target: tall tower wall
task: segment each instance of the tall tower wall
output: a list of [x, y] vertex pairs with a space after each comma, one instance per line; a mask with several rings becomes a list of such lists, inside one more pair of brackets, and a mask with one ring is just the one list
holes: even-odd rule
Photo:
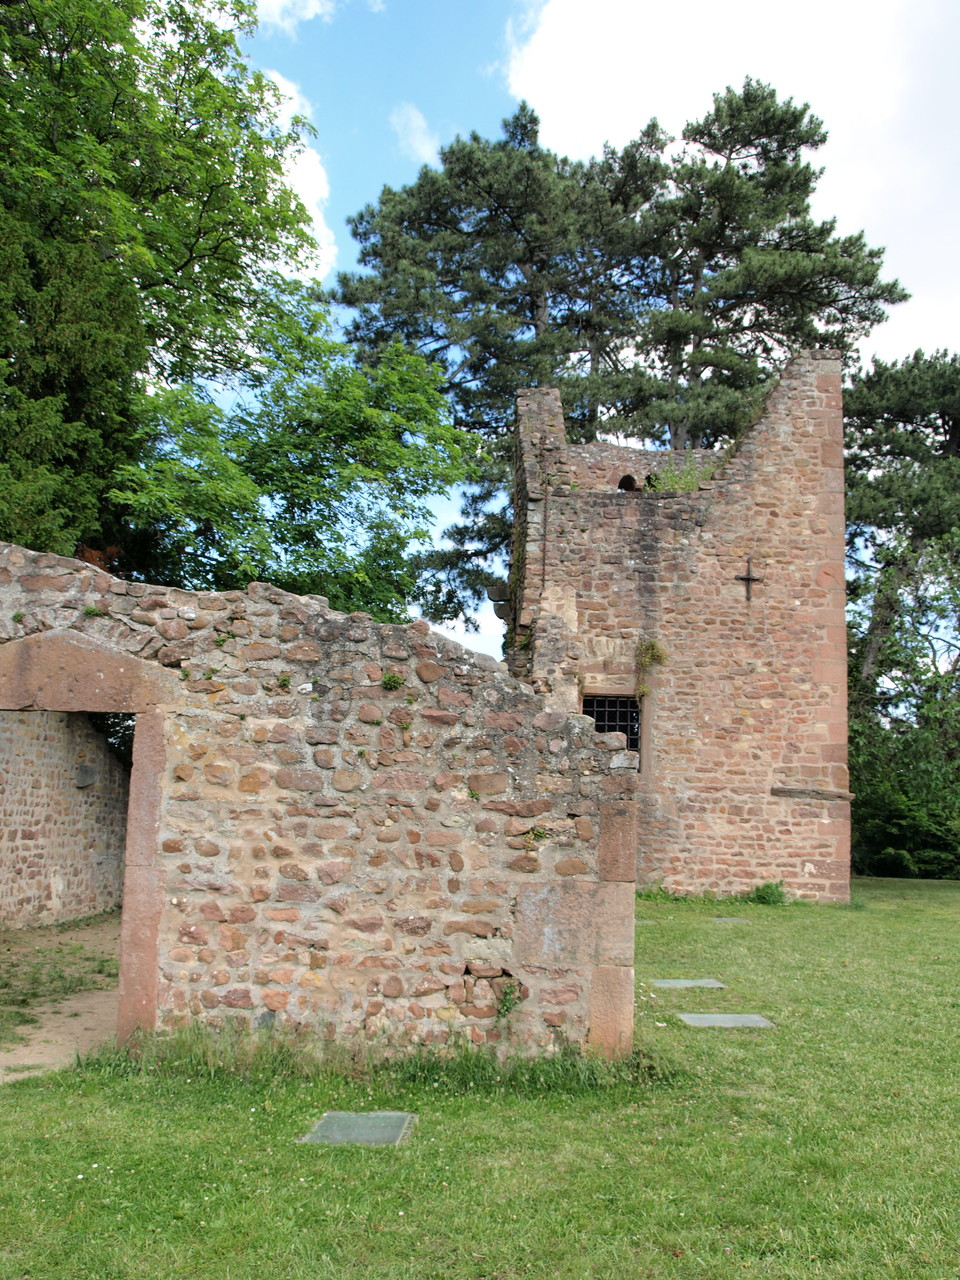
[[654, 453], [607, 444], [567, 446], [559, 398], [553, 390], [525, 392], [519, 398], [517, 526], [512, 579], [512, 670], [535, 685], [556, 710], [577, 711], [591, 696], [639, 696], [641, 706], [638, 880], [676, 890], [733, 892], [781, 879], [793, 896], [840, 901], [848, 896], [849, 870], [842, 423], [839, 361], [833, 353], [811, 352], [792, 361], [769, 398], [765, 414], [727, 460], [710, 453]]

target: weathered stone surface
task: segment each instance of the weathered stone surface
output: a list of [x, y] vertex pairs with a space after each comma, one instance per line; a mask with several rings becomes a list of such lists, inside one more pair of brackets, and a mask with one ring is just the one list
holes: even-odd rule
[[320, 645], [311, 640], [301, 640], [295, 643], [287, 645], [284, 651], [284, 657], [291, 660], [307, 662], [319, 662], [323, 657], [323, 650]]
[[569, 965], [630, 966], [633, 956], [633, 925], [631, 909], [634, 896], [633, 885], [566, 881], [522, 884], [517, 889], [518, 950], [526, 965]]
[[322, 791], [327, 787], [326, 775], [303, 770], [281, 769], [276, 772], [275, 781], [277, 786], [284, 789], [309, 792]]
[[335, 790], [343, 792], [349, 792], [354, 790], [361, 785], [363, 778], [361, 774], [355, 771], [344, 769], [336, 769], [332, 775], [332, 785]]
[[839, 358], [817, 350], [790, 362], [768, 400], [764, 415], [722, 465], [713, 451], [687, 451], [684, 467], [699, 487], [684, 493], [644, 484], [675, 464], [668, 452], [646, 452], [605, 442], [569, 446], [557, 393], [541, 387], [518, 395], [519, 448], [510, 622], [518, 643], [508, 657], [510, 669], [543, 694], [547, 707], [527, 722], [558, 762], [571, 762], [568, 715], [581, 709], [583, 696], [635, 697], [638, 685], [653, 692], [642, 697], [641, 761], [618, 733], [597, 739], [609, 759], [601, 794], [628, 803], [619, 818], [609, 809], [601, 823], [600, 878], [663, 884], [667, 889], [732, 893], [777, 880], [795, 896], [827, 901], [848, 896], [849, 816], [846, 745], [842, 428]]
[[589, 1003], [589, 1043], [602, 1053], [615, 1057], [629, 1053], [632, 1046], [634, 1025], [629, 1003], [633, 999], [634, 983], [633, 969], [623, 966], [597, 966], [591, 972]]
[[[125, 771], [84, 717], [56, 712], [0, 711], [0, 922], [16, 925], [51, 924], [113, 909], [120, 904], [129, 783]], [[78, 760], [94, 774], [90, 784], [78, 789]]]
[[[304, 1023], [350, 1036], [380, 1034], [432, 1044], [461, 1032], [478, 1044], [508, 1037], [524, 1053], [548, 1046], [560, 1025], [572, 1043], [589, 1033], [588, 985], [580, 971], [583, 939], [542, 966], [524, 953], [517, 902], [532, 878], [597, 887], [597, 852], [604, 822], [595, 820], [608, 782], [622, 787], [588, 724], [561, 714], [547, 739], [532, 726], [544, 703], [499, 668], [430, 633], [426, 624], [399, 629], [341, 617], [316, 600], [299, 600], [260, 583], [243, 592], [204, 595], [101, 582], [97, 615], [78, 613], [75, 595], [49, 586], [34, 554], [0, 544], [0, 698], [39, 708], [45, 696], [80, 709], [91, 696], [99, 709], [138, 711], [124, 910], [123, 1027], [175, 1024], [187, 1017]], [[2, 618], [42, 612], [48, 631], [8, 636]], [[72, 794], [91, 795], [100, 766], [72, 759]], [[508, 1023], [497, 1022], [497, 1006], [509, 989], [521, 995]], [[179, 645], [190, 645], [190, 662], [180, 672], [163, 669]], [[524, 842], [537, 826], [550, 833], [543, 859]], [[383, 671], [403, 673], [407, 685], [395, 695], [381, 688]], [[577, 992], [570, 1002], [551, 1006], [548, 993], [572, 985]], [[310, 662], [308, 682], [283, 667], [293, 661]], [[133, 633], [140, 648], [135, 659], [123, 647]], [[130, 627], [133, 600], [142, 620]]]
[[582, 859], [578, 857], [568, 857], [557, 860], [554, 869], [557, 875], [565, 876], [584, 875], [589, 869], [587, 863]]
[[470, 790], [480, 795], [493, 795], [500, 794], [507, 790], [509, 782], [509, 776], [505, 773], [474, 773], [467, 776], [467, 784]]

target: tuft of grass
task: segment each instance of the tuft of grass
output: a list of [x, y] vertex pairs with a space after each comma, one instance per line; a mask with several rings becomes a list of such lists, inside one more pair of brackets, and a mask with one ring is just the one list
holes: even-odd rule
[[384, 689], [390, 691], [398, 689], [405, 683], [405, 679], [400, 673], [389, 671], [384, 673], [381, 679], [381, 684]]
[[512, 1095], [530, 1097], [557, 1094], [576, 1096], [617, 1088], [642, 1089], [678, 1078], [679, 1068], [640, 1050], [614, 1062], [567, 1045], [545, 1057], [504, 1059], [493, 1046], [478, 1047], [462, 1040], [441, 1048], [423, 1047], [409, 1051], [375, 1042], [330, 1042], [290, 1028], [253, 1029], [234, 1020], [217, 1029], [191, 1022], [169, 1034], [139, 1033], [125, 1047], [110, 1046], [83, 1059], [79, 1069], [94, 1077], [142, 1078], [256, 1082], [273, 1081], [351, 1082], [392, 1096], [425, 1088], [440, 1090], [444, 1096]]
[[786, 905], [788, 901], [782, 880], [775, 882], [765, 882], [755, 885], [741, 895], [743, 902], [769, 906], [779, 906]]
[[669, 890], [661, 884], [639, 887], [636, 892], [637, 900], [653, 902], [717, 902], [716, 896], [711, 894], [695, 895]]
[[867, 899], [863, 896], [857, 893], [851, 892], [848, 903], [840, 904], [842, 908], [853, 911], [867, 910], [868, 904]]

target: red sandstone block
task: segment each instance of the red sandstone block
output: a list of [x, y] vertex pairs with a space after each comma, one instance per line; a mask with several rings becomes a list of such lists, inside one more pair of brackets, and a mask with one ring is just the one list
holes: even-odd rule
[[326, 785], [325, 774], [304, 770], [294, 770], [285, 768], [277, 771], [275, 779], [276, 785], [282, 789], [306, 791], [310, 792], [323, 790]]
[[541, 861], [537, 855], [529, 851], [523, 853], [509, 861], [507, 865], [513, 870], [524, 873], [533, 873], [538, 872], [541, 868]]
[[443, 791], [459, 785], [464, 779], [464, 775], [459, 773], [445, 772], [438, 772], [433, 779], [433, 785], [439, 791]]
[[280, 657], [280, 649], [274, 645], [256, 642], [244, 647], [241, 651], [241, 655], [244, 661], [258, 661], [274, 659]]
[[632, 1049], [634, 1013], [634, 970], [627, 966], [597, 966], [592, 969], [589, 997], [589, 1023], [588, 1042], [607, 1057], [625, 1056]]
[[632, 803], [608, 802], [600, 804], [600, 831], [598, 847], [599, 877], [601, 881], [614, 881], [631, 882], [635, 881], [638, 837], [636, 805]]
[[482, 795], [496, 795], [506, 791], [509, 783], [509, 776], [505, 773], [477, 773], [469, 774], [466, 779], [469, 790]]
[[486, 727], [509, 729], [520, 729], [524, 727], [524, 718], [516, 713], [500, 712], [486, 712], [483, 717], [483, 722]]
[[292, 882], [285, 882], [278, 885], [276, 893], [276, 900], [280, 902], [288, 901], [301, 902], [314, 902], [319, 900], [320, 896], [319, 889], [309, 884], [303, 884]]
[[537, 800], [521, 801], [489, 801], [484, 803], [484, 809], [520, 817], [534, 817], [547, 812], [553, 809], [553, 802], [546, 798]]
[[554, 870], [557, 875], [566, 876], [580, 875], [584, 874], [589, 870], [588, 865], [584, 860], [578, 857], [571, 856], [560, 859], [555, 863]]
[[489, 921], [473, 919], [474, 920], [455, 920], [449, 921], [444, 925], [443, 932], [445, 936], [461, 933], [479, 937], [489, 937], [493, 934], [495, 926]]
[[518, 885], [516, 917], [518, 930], [517, 951], [524, 965], [548, 965], [552, 967], [574, 967], [584, 964], [619, 965], [632, 963], [634, 893], [632, 883], [565, 881]]
[[454, 848], [463, 843], [464, 837], [462, 832], [454, 830], [441, 830], [426, 833], [426, 843], [435, 848]]
[[239, 1008], [249, 1008], [253, 1007], [253, 1003], [250, 991], [246, 988], [235, 988], [226, 992], [220, 998], [222, 1003], [228, 1007]]

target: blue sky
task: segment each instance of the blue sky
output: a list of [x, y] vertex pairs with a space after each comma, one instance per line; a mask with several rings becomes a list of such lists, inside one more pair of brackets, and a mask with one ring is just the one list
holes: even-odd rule
[[263, 19], [295, 12], [299, 5], [263, 4], [260, 32], [248, 48], [253, 62], [262, 69], [277, 72], [295, 87], [317, 133], [314, 143], [330, 186], [323, 219], [336, 239], [338, 269], [351, 268], [355, 250], [345, 219], [376, 198], [384, 185], [400, 186], [413, 180], [423, 162], [435, 161], [439, 144], [474, 130], [486, 135], [499, 133], [501, 120], [515, 109], [516, 101], [506, 85], [507, 24], [519, 6], [511, 0], [387, 0], [372, 6], [368, 0], [346, 0], [323, 16], [285, 27]]
[[[802, 7], [765, 0], [685, 0], [682, 9], [654, 0], [259, 0], [260, 31], [247, 46], [253, 64], [274, 75], [295, 109], [311, 118], [317, 134], [291, 178], [313, 211], [328, 285], [335, 271], [354, 267], [354, 246], [344, 219], [378, 197], [382, 186], [407, 184], [456, 134], [498, 135], [501, 120], [525, 97], [541, 117], [543, 144], [577, 158], [599, 153], [605, 140], [622, 147], [654, 114], [672, 134], [710, 108], [711, 94], [752, 76], [809, 105], [825, 122], [831, 139], [817, 156], [824, 169], [813, 211], [820, 217], [836, 216], [840, 233], [865, 232], [868, 245], [886, 247], [886, 266], [914, 295], [863, 343], [863, 357], [901, 358], [917, 348], [960, 350], [960, 256], [956, 248], [960, 174], [956, 122], [960, 117], [960, 5], [954, 0], [806, 0]], [[480, 645], [497, 652], [499, 628], [487, 622]]]

